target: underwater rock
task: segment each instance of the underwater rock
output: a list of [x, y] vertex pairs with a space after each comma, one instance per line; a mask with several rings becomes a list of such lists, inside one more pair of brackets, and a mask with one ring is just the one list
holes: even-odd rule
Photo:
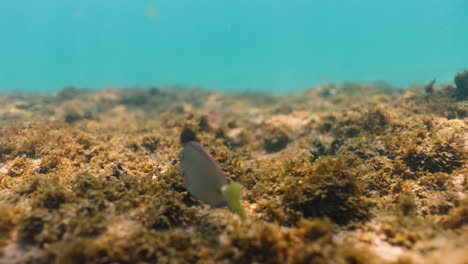
[[449, 228], [456, 229], [454, 228], [459, 228], [465, 225], [468, 225], [468, 198], [465, 198], [458, 207], [455, 208], [451, 210], [444, 220], [444, 227]]
[[[165, 263], [445, 263], [450, 255], [450, 263], [466, 263], [467, 175], [468, 108], [462, 92], [466, 73], [459, 73], [455, 86], [448, 86], [425, 92], [422, 85], [407, 94], [383, 84], [358, 84], [328, 85], [324, 88], [285, 95], [216, 93], [178, 87], [147, 89], [110, 89], [98, 91], [67, 90], [61, 95], [6, 94], [0, 98], [0, 263]], [[181, 145], [199, 139], [223, 170], [228, 181], [238, 182], [243, 185], [241, 205], [251, 218], [244, 221], [227, 208], [211, 208], [192, 196], [187, 190], [179, 171]], [[232, 189], [231, 195], [239, 197], [238, 189]]]
[[185, 128], [184, 128], [180, 134], [180, 141], [183, 146], [189, 142], [192, 141], [198, 141], [196, 136], [196, 132], [192, 129], [187, 127]]
[[424, 86], [424, 89], [426, 93], [430, 94], [434, 93], [434, 85], [436, 81], [435, 79], [434, 79]]
[[457, 74], [454, 79], [456, 86], [455, 96], [456, 100], [460, 101], [461, 100], [468, 99], [468, 70], [466, 70], [462, 72]]
[[35, 168], [34, 164], [25, 156], [27, 155], [21, 155], [21, 156], [15, 159], [9, 164], [7, 166], [7, 174], [11, 177], [19, 177], [24, 176], [30, 174], [34, 172]]
[[263, 142], [263, 147], [267, 153], [272, 153], [277, 152], [285, 148], [290, 141], [290, 139], [287, 134], [283, 129], [276, 127], [270, 126], [266, 128], [262, 134]]
[[327, 157], [319, 159], [312, 164], [305, 158], [294, 159], [288, 163], [285, 171], [286, 175], [285, 182], [287, 187], [284, 192], [283, 198], [285, 205], [290, 207], [302, 213], [305, 218], [321, 217], [328, 217], [334, 222], [340, 224], [346, 224], [351, 220], [361, 220], [367, 217], [370, 205], [362, 195], [362, 185], [356, 178], [355, 172], [349, 169], [343, 160], [334, 158]]
[[65, 87], [57, 93], [56, 98], [57, 96], [57, 99], [64, 101], [73, 99], [78, 96], [81, 92], [77, 87], [73, 86], [69, 86]]
[[88, 120], [93, 118], [93, 115], [91, 111], [84, 102], [79, 101], [76, 99], [65, 102], [63, 105], [61, 114], [64, 121], [71, 124], [82, 120]]
[[22, 219], [19, 225], [18, 236], [18, 241], [25, 244], [35, 244], [35, 237], [40, 233], [41, 233], [44, 227], [45, 223], [43, 219], [43, 218], [37, 216], [31, 215], [32, 216], [27, 216]]

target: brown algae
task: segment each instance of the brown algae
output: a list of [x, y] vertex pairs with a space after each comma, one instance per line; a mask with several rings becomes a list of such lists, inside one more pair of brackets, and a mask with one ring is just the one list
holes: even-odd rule
[[[56, 95], [33, 96], [13, 94], [0, 96], [0, 263], [345, 263], [448, 263], [447, 255], [451, 256], [450, 263], [465, 263], [468, 259], [468, 200], [468, 131], [465, 71], [456, 76], [454, 85], [438, 85], [433, 82], [409, 91], [396, 90], [385, 84], [357, 84], [329, 85], [291, 95], [245, 94], [223, 94], [194, 89], [111, 89], [94, 92], [68, 87]], [[180, 141], [186, 142], [197, 139], [219, 164], [229, 181], [239, 182], [244, 187], [241, 203], [250, 219], [243, 221], [228, 208], [211, 208], [189, 194], [179, 172]]]

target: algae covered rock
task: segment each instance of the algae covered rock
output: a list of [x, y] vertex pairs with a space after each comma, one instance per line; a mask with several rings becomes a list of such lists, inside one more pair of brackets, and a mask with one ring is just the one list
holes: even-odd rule
[[[196, 89], [171, 88], [84, 90], [69, 88], [56, 95], [6, 94], [0, 98], [0, 113], [8, 112], [12, 106], [28, 112], [28, 116], [0, 118], [0, 263], [445, 263], [450, 255], [450, 263], [466, 263], [467, 191], [468, 133], [465, 72], [456, 75], [455, 86], [429, 84], [404, 93], [384, 84], [354, 84], [330, 85], [314, 90], [285, 95], [215, 93]], [[230, 208], [213, 208], [196, 199], [188, 190], [179, 171], [182, 145], [194, 140], [199, 141], [218, 164], [228, 180], [242, 183], [242, 193], [232, 192], [249, 217], [243, 221]], [[189, 167], [191, 174], [206, 162], [191, 162]]]
[[455, 76], [454, 81], [456, 85], [455, 97], [457, 100], [461, 100], [468, 99], [468, 70], [466, 70], [464, 71], [459, 73]]
[[364, 198], [361, 190], [362, 186], [361, 182], [356, 179], [355, 171], [349, 169], [344, 160], [335, 158], [326, 157], [319, 159], [312, 164], [307, 160], [303, 159], [293, 160], [287, 164], [285, 183], [286, 187], [284, 192], [283, 199], [285, 205], [292, 208], [297, 211], [301, 212], [303, 216], [307, 218], [326, 217], [339, 224], [345, 224], [352, 220], [361, 220], [367, 218], [369, 205]]
[[262, 135], [263, 141], [263, 146], [266, 152], [269, 153], [277, 152], [285, 148], [290, 140], [290, 139], [287, 134], [283, 129], [277, 127], [269, 126], [264, 132]]

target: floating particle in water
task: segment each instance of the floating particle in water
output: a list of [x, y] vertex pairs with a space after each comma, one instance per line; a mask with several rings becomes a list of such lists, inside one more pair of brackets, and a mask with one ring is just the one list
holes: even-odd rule
[[157, 8], [153, 5], [147, 5], [145, 9], [145, 16], [149, 18], [149, 19], [153, 19], [153, 20], [158, 18], [159, 17], [159, 13]]

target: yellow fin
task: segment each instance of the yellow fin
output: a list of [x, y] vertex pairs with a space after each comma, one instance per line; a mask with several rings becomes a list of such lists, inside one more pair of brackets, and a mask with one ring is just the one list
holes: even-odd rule
[[242, 185], [240, 183], [236, 182], [232, 182], [222, 187], [222, 193], [223, 197], [230, 207], [231, 207], [233, 211], [239, 215], [242, 220], [246, 220], [246, 215], [244, 209], [241, 204], [240, 202], [241, 198]]

